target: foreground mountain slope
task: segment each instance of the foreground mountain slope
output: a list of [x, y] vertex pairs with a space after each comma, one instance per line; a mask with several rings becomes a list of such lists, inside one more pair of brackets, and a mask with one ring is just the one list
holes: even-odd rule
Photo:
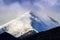
[[19, 40], [10, 34], [5, 32], [1, 34], [0, 35], [0, 40]]
[[41, 32], [34, 35], [32, 35], [28, 37], [26, 37], [23, 39], [21, 40], [60, 40], [60, 25], [59, 27], [46, 31]]

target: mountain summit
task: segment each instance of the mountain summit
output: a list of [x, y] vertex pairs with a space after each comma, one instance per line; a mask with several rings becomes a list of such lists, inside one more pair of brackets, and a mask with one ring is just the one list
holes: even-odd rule
[[56, 24], [59, 24], [57, 21], [52, 18], [48, 16], [46, 17], [50, 20], [46, 21], [43, 17], [40, 17], [40, 18], [33, 14], [33, 12], [26, 12], [26, 13], [20, 16], [19, 16], [15, 19], [14, 19], [11, 21], [5, 24], [0, 27], [0, 33], [6, 32], [14, 36], [15, 37], [19, 37], [23, 35], [27, 36], [25, 34], [29, 35], [27, 34], [31, 35], [28, 33], [34, 34], [35, 33], [39, 33], [40, 32], [49, 30], [54, 28], [58, 25]]

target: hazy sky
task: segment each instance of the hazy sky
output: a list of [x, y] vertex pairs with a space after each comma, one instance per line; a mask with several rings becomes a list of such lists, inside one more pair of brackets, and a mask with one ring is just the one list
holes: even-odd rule
[[[7, 2], [5, 2], [2, 0], [0, 0], [0, 25], [1, 25], [13, 19], [14, 18], [16, 18], [19, 14], [19, 16], [25, 12], [26, 11], [18, 2], [14, 2], [13, 4], [12, 0], [11, 1], [11, 2], [7, 0], [4, 0]], [[8, 4], [8, 5], [7, 6], [7, 4]]]
[[[27, 12], [28, 10], [30, 10], [34, 12], [34, 14], [36, 14], [35, 12], [39, 12], [39, 13], [37, 13], [37, 16], [40, 17], [40, 14], [42, 15], [44, 13], [45, 14], [47, 11], [45, 12], [45, 10], [48, 10], [48, 13], [52, 14], [54, 12], [54, 13], [60, 13], [60, 0], [0, 0], [0, 25], [1, 25], [13, 19], [13, 18], [16, 18], [18, 16], [22, 15], [24, 12]], [[51, 11], [52, 10], [52, 11]], [[44, 11], [44, 12], [43, 11]], [[50, 13], [51, 12], [51, 13]], [[54, 14], [53, 14], [54, 15]], [[39, 16], [38, 15], [39, 15]], [[59, 18], [60, 18], [60, 17]]]

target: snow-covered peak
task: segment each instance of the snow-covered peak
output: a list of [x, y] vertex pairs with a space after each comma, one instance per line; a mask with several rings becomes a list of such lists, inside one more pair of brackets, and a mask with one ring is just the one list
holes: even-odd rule
[[[44, 16], [41, 14], [42, 15], [39, 14], [37, 17], [35, 13], [34, 15], [34, 12], [29, 11], [23, 14], [24, 15], [19, 16], [11, 21], [1, 26], [0, 25], [1, 33], [6, 32], [7, 32], [12, 35], [16, 37], [19, 37], [24, 34], [32, 30], [34, 30], [36, 33], [48, 30], [54, 28], [60, 24], [53, 18], [49, 16], [48, 15]], [[39, 18], [39, 15], [41, 16]], [[4, 32], [4, 30], [5, 30], [5, 31]]]
[[[29, 16], [31, 15], [27, 14], [25, 15], [19, 19], [16, 20], [8, 25], [8, 31], [6, 31], [16, 37], [18, 37], [31, 30], [33, 30], [30, 24], [30, 21]], [[13, 30], [13, 31], [12, 32], [12, 30]]]
[[34, 29], [32, 27], [30, 24], [31, 24], [30, 18], [29, 20], [30, 16], [29, 12], [28, 12], [24, 14], [15, 19], [11, 21], [6, 24], [5, 24], [0, 27], [6, 27], [7, 29], [6, 30], [8, 31], [5, 31], [12, 35], [16, 37], [18, 37]]

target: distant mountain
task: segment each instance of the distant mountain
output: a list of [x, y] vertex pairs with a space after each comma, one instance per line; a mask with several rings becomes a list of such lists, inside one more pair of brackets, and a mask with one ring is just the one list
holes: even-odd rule
[[[14, 37], [18, 37], [22, 36], [22, 35], [28, 33], [26, 32], [33, 31], [33, 29], [36, 33], [36, 30], [32, 28], [31, 24], [30, 15], [28, 11], [26, 14], [25, 12], [25, 14], [20, 16], [15, 19], [14, 19], [11, 21], [1, 26], [1, 30], [0, 28], [1, 32], [0, 30], [1, 33], [6, 32], [14, 36]], [[32, 32], [32, 34], [33, 34], [33, 33]], [[27, 34], [27, 35], [28, 35], [29, 34]]]
[[[36, 16], [33, 12], [28, 12], [24, 14], [20, 16], [19, 16], [15, 19], [14, 19], [11, 21], [1, 26], [0, 27], [0, 34], [4, 32], [6, 32], [12, 35], [17, 38], [17, 37], [21, 37], [19, 36], [24, 37], [35, 33], [39, 33], [40, 32], [49, 30], [54, 28], [58, 26], [55, 25], [59, 24], [59, 23], [52, 18], [51, 17], [47, 17], [50, 19], [48, 21], [46, 20], [42, 17], [38, 18], [40, 17]], [[57, 23], [58, 24], [56, 24], [56, 23]], [[34, 30], [34, 33], [33, 32]], [[29, 35], [29, 33], [30, 33], [30, 34]]]

